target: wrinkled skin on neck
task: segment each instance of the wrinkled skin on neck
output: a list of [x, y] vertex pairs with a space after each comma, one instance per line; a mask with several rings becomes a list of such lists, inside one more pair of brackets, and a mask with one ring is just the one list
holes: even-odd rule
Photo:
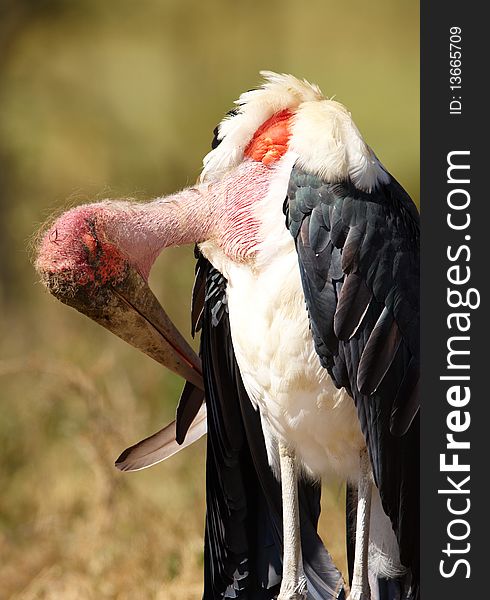
[[39, 246], [36, 266], [43, 279], [54, 292], [53, 285], [69, 287], [91, 285], [98, 286], [120, 280], [123, 276], [128, 262], [147, 280], [152, 266], [157, 256], [166, 247], [212, 241], [232, 260], [241, 261], [248, 258], [259, 241], [259, 224], [254, 214], [253, 205], [267, 193], [272, 171], [264, 163], [247, 160], [218, 180], [204, 183], [175, 194], [146, 203], [119, 201], [106, 201], [77, 207], [65, 213], [52, 224], [44, 235]]

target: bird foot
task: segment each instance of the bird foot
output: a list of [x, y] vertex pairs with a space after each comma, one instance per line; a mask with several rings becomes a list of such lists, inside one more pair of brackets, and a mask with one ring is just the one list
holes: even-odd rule
[[296, 584], [290, 584], [282, 585], [277, 600], [307, 600], [307, 582], [305, 577], [303, 575]]

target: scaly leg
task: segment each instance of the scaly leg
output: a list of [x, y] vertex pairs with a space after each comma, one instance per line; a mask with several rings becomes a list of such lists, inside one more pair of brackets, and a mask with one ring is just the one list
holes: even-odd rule
[[279, 447], [283, 511], [283, 573], [279, 596], [276, 600], [307, 600], [307, 584], [303, 569], [299, 517], [297, 471], [295, 455], [287, 446], [280, 442]]
[[356, 530], [355, 553], [353, 575], [351, 590], [348, 600], [370, 600], [371, 596], [368, 577], [368, 560], [369, 538], [371, 499], [371, 486], [370, 463], [368, 453], [366, 449], [361, 451], [360, 462], [360, 474], [358, 488], [357, 521]]

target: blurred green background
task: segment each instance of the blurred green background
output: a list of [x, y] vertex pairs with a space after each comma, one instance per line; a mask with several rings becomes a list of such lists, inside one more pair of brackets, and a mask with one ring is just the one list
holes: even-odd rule
[[[0, 598], [40, 598], [197, 599], [201, 594], [204, 505], [204, 441], [150, 471], [121, 475], [112, 464], [122, 449], [155, 430], [172, 417], [182, 382], [84, 317], [51, 299], [37, 282], [30, 260], [33, 232], [53, 213], [75, 204], [107, 197], [148, 198], [169, 193], [195, 181], [210, 143], [212, 130], [240, 93], [258, 84], [260, 68], [291, 73], [319, 84], [325, 93], [348, 105], [360, 130], [386, 166], [418, 201], [419, 169], [419, 84], [418, 3], [403, 0], [347, 1], [314, 0], [302, 3], [292, 0], [235, 3], [224, 0], [1, 0], [0, 15]], [[189, 302], [194, 264], [191, 247], [166, 251], [152, 272], [151, 285], [181, 330], [189, 332]], [[343, 488], [334, 481], [325, 489], [321, 527], [324, 540], [343, 570], [344, 566]]]

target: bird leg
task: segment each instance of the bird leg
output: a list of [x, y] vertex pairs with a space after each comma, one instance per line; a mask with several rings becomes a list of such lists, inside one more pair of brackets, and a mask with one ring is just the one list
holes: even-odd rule
[[368, 577], [368, 560], [369, 538], [372, 483], [371, 482], [370, 464], [367, 449], [362, 449], [360, 457], [360, 473], [358, 487], [358, 498], [355, 549], [354, 566], [352, 584], [350, 594], [348, 600], [370, 600], [371, 596]]
[[280, 592], [277, 600], [307, 600], [307, 583], [303, 568], [302, 558], [299, 513], [297, 470], [295, 453], [285, 444], [279, 441], [279, 448], [282, 494], [283, 516], [283, 571]]

